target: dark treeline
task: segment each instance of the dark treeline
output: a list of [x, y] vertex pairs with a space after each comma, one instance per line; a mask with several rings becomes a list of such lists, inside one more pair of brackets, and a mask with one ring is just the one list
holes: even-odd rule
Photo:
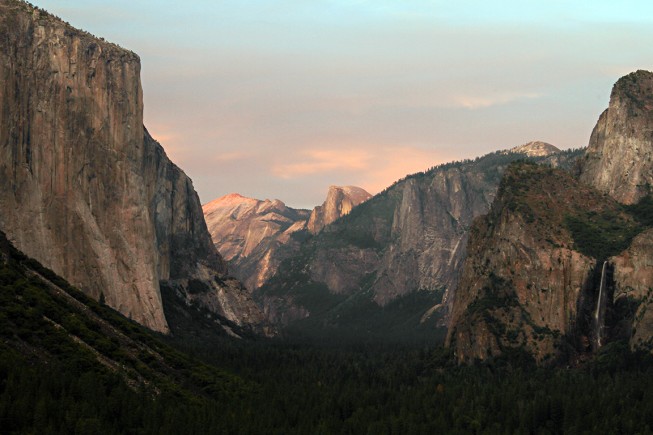
[[597, 434], [652, 433], [653, 421], [653, 366], [648, 358], [611, 348], [584, 369], [539, 369], [531, 366], [519, 367], [507, 363], [469, 367], [450, 367], [446, 353], [416, 349], [320, 346], [233, 342], [196, 355], [220, 365], [255, 383], [258, 387], [237, 393], [230, 400], [205, 394], [182, 399], [166, 392], [159, 395], [130, 389], [118, 377], [93, 371], [78, 372], [64, 365], [53, 367], [27, 365], [13, 354], [4, 352], [0, 360], [0, 417], [4, 433], [240, 433], [317, 434], [321, 433], [380, 434], [467, 433], [510, 434]]
[[615, 342], [605, 347], [597, 357], [580, 368], [536, 368], [528, 358], [518, 352], [503, 359], [470, 367], [456, 367], [447, 351], [434, 345], [402, 344], [395, 342], [348, 340], [330, 341], [325, 336], [322, 342], [240, 339], [215, 336], [194, 337], [192, 330], [169, 338], [156, 335], [89, 299], [37, 263], [8, 248], [8, 242], [0, 236], [0, 434], [210, 434], [227, 433], [260, 434], [415, 434], [432, 433], [543, 434], [650, 433], [653, 426], [653, 364], [650, 354], [630, 353], [626, 344]]

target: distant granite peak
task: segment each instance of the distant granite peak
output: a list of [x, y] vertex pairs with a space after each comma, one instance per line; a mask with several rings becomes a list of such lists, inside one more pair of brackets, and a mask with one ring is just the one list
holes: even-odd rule
[[524, 154], [530, 157], [545, 157], [554, 154], [559, 153], [560, 149], [548, 143], [540, 141], [532, 141], [525, 144], [514, 147], [508, 150], [507, 152], [514, 153]]
[[236, 207], [245, 207], [243, 208], [252, 207], [258, 205], [260, 201], [252, 198], [245, 197], [237, 193], [230, 193], [232, 194], [225, 195], [210, 202], [202, 206], [205, 215], [208, 214], [217, 212], [218, 210], [227, 208], [232, 209]]
[[261, 200], [245, 197], [237, 193], [229, 194], [203, 205], [204, 215], [215, 246], [229, 263], [233, 274], [244, 282], [248, 289], [253, 291], [259, 288], [271, 277], [275, 274], [281, 262], [288, 257], [297, 253], [303, 240], [308, 236], [307, 231], [317, 233], [325, 226], [351, 211], [356, 206], [372, 196], [363, 189], [355, 186], [330, 186], [325, 202], [312, 211], [288, 207], [282, 200]]
[[372, 195], [360, 187], [352, 186], [338, 186], [332, 185], [329, 188], [325, 202], [320, 206], [315, 207], [311, 215], [307, 225], [308, 230], [314, 234], [319, 232], [326, 226], [343, 216], [347, 214], [356, 206], [369, 199]]
[[245, 197], [235, 192], [211, 201], [203, 206], [204, 215], [215, 246], [230, 264], [232, 273], [244, 282], [247, 288], [252, 290], [257, 288], [272, 275], [281, 260], [286, 257], [278, 252], [284, 251], [286, 245], [299, 246], [294, 243], [293, 235], [304, 230], [309, 216], [309, 210], [299, 210], [288, 207], [280, 200], [261, 200]]

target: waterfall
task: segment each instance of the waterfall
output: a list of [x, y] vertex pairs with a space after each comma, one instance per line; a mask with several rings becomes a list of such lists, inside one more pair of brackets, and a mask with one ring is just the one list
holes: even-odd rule
[[602, 268], [601, 277], [595, 312], [594, 316], [595, 324], [595, 329], [596, 349], [600, 348], [602, 344], [601, 341], [601, 336], [603, 327], [605, 306], [605, 298], [604, 294], [606, 283], [606, 271], [607, 261], [604, 261]]

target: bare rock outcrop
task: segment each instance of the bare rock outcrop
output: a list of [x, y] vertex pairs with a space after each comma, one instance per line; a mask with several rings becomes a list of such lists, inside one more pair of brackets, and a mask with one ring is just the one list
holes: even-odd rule
[[[623, 204], [630, 205], [651, 199], [653, 180], [653, 72], [638, 70], [619, 79], [613, 87], [608, 108], [601, 115], [592, 133], [586, 155], [580, 161], [580, 179], [612, 197]], [[625, 326], [624, 336], [629, 338], [632, 347], [645, 346], [653, 349], [653, 316], [650, 309], [652, 304], [651, 293], [653, 286], [653, 242], [651, 229], [635, 237], [630, 247], [621, 254], [610, 259], [610, 263], [614, 266], [614, 304], [637, 308], [632, 324]]]
[[361, 188], [353, 186], [331, 186], [326, 199], [322, 206], [318, 206], [312, 211], [288, 207], [280, 200], [260, 200], [244, 197], [236, 193], [229, 194], [205, 204], [203, 210], [210, 234], [216, 247], [229, 264], [231, 273], [243, 282], [250, 291], [256, 291], [275, 275], [282, 261], [289, 257], [297, 254], [301, 245], [311, 233], [316, 234], [326, 225], [351, 212], [352, 209], [369, 198], [370, 194]]
[[204, 204], [203, 211], [213, 242], [223, 257], [230, 265], [231, 272], [245, 284], [248, 289], [253, 290], [257, 289], [275, 273], [282, 260], [297, 251], [306, 229], [306, 225], [309, 215], [309, 210], [295, 209], [288, 207], [280, 200], [259, 200], [246, 197], [233, 193]]
[[[468, 232], [474, 218], [487, 212], [496, 194], [501, 175], [509, 163], [529, 157], [521, 152], [497, 152], [472, 160], [445, 164], [427, 171], [406, 177], [358, 206], [349, 214], [327, 226], [306, 243], [292, 261], [282, 264], [274, 279], [264, 286], [257, 296], [268, 306], [274, 299], [275, 313], [282, 313], [285, 299], [288, 314], [284, 318], [288, 322], [307, 293], [318, 294], [332, 306], [326, 307], [314, 302], [318, 297], [312, 297], [313, 308], [302, 311], [302, 316], [333, 316], [335, 323], [354, 317], [357, 310], [380, 318], [384, 317], [383, 310], [394, 302], [417, 295], [425, 296], [411, 302], [411, 316], [419, 321], [446, 317], [467, 247]], [[581, 151], [568, 151], [530, 159], [555, 166], [570, 166]], [[340, 304], [325, 296], [324, 292], [346, 299]], [[348, 318], [343, 310], [351, 314]]]
[[653, 182], [653, 73], [640, 70], [623, 77], [617, 81], [612, 90], [609, 106], [600, 116], [591, 136], [586, 154], [581, 162], [581, 180], [608, 194], [623, 204], [634, 204], [650, 192], [650, 187]]
[[596, 263], [595, 259], [577, 251], [571, 234], [565, 223], [565, 217], [574, 214], [580, 204], [597, 213], [603, 212], [604, 208], [617, 211], [620, 207], [613, 201], [605, 202], [601, 194], [576, 182], [569, 173], [529, 164], [519, 164], [511, 167], [504, 176], [498, 195], [489, 214], [478, 218], [472, 228], [467, 253], [453, 304], [447, 343], [452, 346], [459, 362], [468, 362], [500, 355], [510, 348], [526, 349], [539, 362], [556, 357], [560, 336], [576, 333], [579, 303]]
[[[191, 180], [168, 159], [160, 145], [154, 141], [143, 127], [143, 107], [139, 57], [133, 53], [70, 26], [53, 16], [18, 0], [0, 0], [0, 226], [20, 250], [44, 264], [96, 299], [103, 295], [107, 304], [154, 330], [165, 332], [169, 329], [162, 307], [160, 283], [172, 284], [190, 303], [193, 299], [237, 324], [256, 324], [262, 321], [261, 313], [246, 292], [221, 284], [217, 278], [226, 272], [225, 264], [212, 245]], [[188, 292], [189, 282], [202, 282], [202, 292]]]
[[506, 152], [521, 154], [525, 155], [529, 157], [544, 157], [553, 155], [560, 152], [560, 149], [548, 143], [540, 141], [532, 141], [525, 144], [511, 148], [511, 149]]
[[613, 277], [615, 288], [612, 303], [616, 306], [622, 306], [626, 308], [626, 316], [632, 314], [632, 318], [627, 318], [626, 331], [620, 331], [629, 341], [632, 348], [640, 347], [653, 349], [653, 229], [649, 229], [635, 237], [630, 246], [623, 253], [609, 259], [614, 268]]
[[356, 206], [369, 199], [371, 195], [363, 189], [355, 186], [330, 186], [327, 195], [325, 202], [320, 206], [316, 206], [311, 213], [310, 217], [307, 224], [308, 231], [315, 235], [325, 227], [341, 217], [348, 214]]
[[653, 232], [640, 222], [637, 214], [602, 192], [578, 181], [567, 172], [519, 163], [506, 172], [490, 213], [477, 219], [472, 229], [460, 281], [455, 294], [447, 342], [452, 347], [459, 362], [483, 360], [517, 350], [530, 354], [538, 363], [553, 362], [561, 358], [568, 363], [580, 360], [614, 340], [629, 340], [632, 348], [651, 348], [653, 336], [653, 318], [650, 313], [653, 278]]
[[651, 183], [653, 179], [653, 72], [639, 71], [620, 78], [613, 87], [609, 108], [602, 113], [592, 134], [588, 148], [576, 167], [580, 182], [561, 172], [553, 176], [530, 169], [515, 168], [504, 177], [501, 190], [488, 215], [476, 221], [468, 247], [468, 254], [457, 290], [447, 339], [461, 362], [482, 359], [504, 353], [508, 349], [524, 349], [540, 362], [560, 353], [565, 344], [567, 356], [589, 354], [613, 340], [627, 339], [632, 348], [653, 349], [653, 318], [651, 314], [653, 279], [653, 233], [650, 227]]

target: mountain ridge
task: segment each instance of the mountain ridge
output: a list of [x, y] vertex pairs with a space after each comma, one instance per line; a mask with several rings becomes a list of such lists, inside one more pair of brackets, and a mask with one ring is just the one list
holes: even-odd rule
[[515, 167], [503, 178], [501, 193], [493, 204], [491, 213], [475, 220], [475, 230], [456, 295], [447, 342], [455, 351], [459, 362], [471, 363], [476, 359], [486, 360], [516, 349], [524, 350], [540, 363], [562, 362], [575, 365], [617, 342], [626, 343], [633, 350], [653, 350], [653, 318], [650, 313], [653, 276], [653, 255], [650, 187], [652, 170], [653, 138], [649, 133], [653, 124], [653, 73], [640, 70], [619, 79], [613, 88], [609, 106], [599, 117], [584, 155], [578, 161], [573, 173], [537, 174], [534, 169]]
[[[0, 149], [4, 157], [0, 162], [0, 227], [20, 249], [67, 279], [97, 300], [101, 297], [124, 314], [160, 332], [169, 332], [160, 291], [162, 283], [175, 288], [175, 292], [188, 303], [195, 302], [235, 322], [255, 328], [263, 321], [262, 314], [248, 294], [238, 287], [228, 288], [215, 279], [226, 273], [225, 263], [212, 245], [192, 181], [175, 165], [143, 126], [143, 98], [140, 80], [140, 59], [134, 53], [74, 28], [55, 17], [22, 1], [1, 0], [0, 19], [4, 37], [0, 41]], [[203, 291], [188, 291], [193, 282], [201, 282]]]
[[553, 154], [559, 153], [561, 150], [554, 146], [548, 143], [540, 141], [532, 141], [521, 145], [517, 146], [505, 151], [506, 152], [514, 153], [523, 154], [529, 157], [540, 157], [549, 156]]
[[[467, 230], [473, 218], [487, 211], [497, 189], [502, 171], [508, 163], [529, 157], [523, 154], [498, 151], [476, 159], [443, 164], [428, 171], [407, 176], [352, 210], [349, 214], [328, 226], [303, 244], [298, 254], [282, 262], [277, 274], [254, 295], [272, 322], [287, 326], [296, 322], [298, 328], [313, 315], [318, 315], [312, 322], [344, 328], [343, 318], [353, 318], [358, 302], [371, 314], [391, 303], [422, 292], [429, 297], [420, 298], [409, 317], [419, 319], [413, 326], [418, 330], [421, 323], [433, 321], [444, 324], [451, 302], [451, 292], [455, 285], [458, 269], [465, 254]], [[531, 157], [545, 164], [570, 167], [580, 151], [572, 150], [544, 157]]]
[[204, 204], [203, 211], [211, 236], [216, 247], [230, 264], [231, 273], [243, 281], [250, 291], [255, 291], [274, 275], [280, 263], [298, 250], [301, 243], [312, 234], [318, 232], [326, 225], [348, 213], [371, 196], [364, 189], [353, 186], [330, 186], [325, 202], [311, 211], [289, 207], [281, 200], [261, 200], [245, 197], [237, 193], [228, 194]]

